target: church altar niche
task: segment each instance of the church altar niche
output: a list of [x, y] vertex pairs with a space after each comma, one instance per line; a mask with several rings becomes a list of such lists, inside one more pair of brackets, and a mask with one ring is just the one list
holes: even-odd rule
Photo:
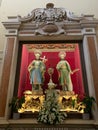
[[[84, 91], [84, 87], [82, 70], [80, 54], [80, 48], [78, 43], [62, 43], [64, 44], [56, 43], [58, 44], [54, 43], [48, 44], [50, 43], [37, 44], [33, 44], [29, 43], [27, 44], [23, 44], [22, 46], [22, 50], [21, 63], [19, 80], [18, 93], [18, 97], [22, 97], [24, 94], [25, 98], [25, 101], [20, 109], [19, 109], [18, 113], [23, 113], [28, 111], [32, 111], [34, 113], [39, 111], [43, 105], [43, 102], [46, 100], [45, 95], [47, 98], [47, 90], [51, 93], [55, 91], [59, 92], [59, 94], [58, 103], [61, 107], [60, 111], [74, 111], [79, 113], [83, 113], [84, 106], [80, 103], [78, 103], [78, 96], [83, 96], [85, 92]], [[44, 64], [45, 69], [43, 75], [45, 80], [41, 83], [37, 83], [42, 79], [39, 79], [41, 75], [40, 70], [42, 69], [40, 64], [40, 69], [36, 70], [38, 62], [43, 62]], [[72, 102], [76, 102], [73, 108]], [[39, 59], [37, 59], [37, 55], [38, 56], [40, 55]], [[64, 69], [64, 72], [62, 71], [58, 71], [62, 69], [63, 70]], [[59, 69], [57, 68], [62, 67]], [[66, 71], [65, 70], [68, 70], [68, 72]], [[63, 55], [63, 60], [62, 58]]]
[[[98, 20], [93, 17], [93, 15], [83, 15], [77, 16], [73, 13], [63, 8], [54, 8], [54, 4], [48, 3], [45, 8], [39, 8], [35, 9], [29, 14], [25, 17], [18, 16], [14, 17], [8, 17], [8, 22], [3, 22], [3, 24], [7, 30], [6, 38], [7, 38], [7, 46], [4, 63], [1, 86], [1, 102], [3, 99], [4, 103], [0, 104], [1, 108], [0, 109], [0, 116], [2, 117], [11, 112], [8, 108], [8, 101], [12, 99], [14, 95], [15, 96], [20, 97], [25, 96], [25, 103], [22, 105], [22, 112], [32, 111], [34, 114], [35, 108], [38, 112], [42, 106], [44, 101], [47, 96], [47, 90], [52, 90], [51, 86], [55, 92], [59, 92], [59, 97], [58, 101], [61, 105], [63, 109], [60, 111], [65, 111], [67, 110], [66, 106], [72, 108], [72, 103], [70, 107], [70, 103], [74, 102], [77, 108], [72, 111], [81, 112], [76, 109], [81, 107], [85, 107], [80, 105], [77, 102], [78, 96], [82, 96], [85, 94], [91, 96], [97, 97], [98, 100], [97, 92], [97, 88], [98, 84], [97, 79], [98, 70], [97, 55], [97, 47], [96, 32], [95, 28], [98, 24]], [[36, 50], [40, 51], [42, 53], [41, 58], [42, 61], [45, 60], [44, 65], [45, 63], [44, 81], [41, 85], [41, 91], [34, 91], [32, 85], [30, 78], [30, 73], [28, 67], [32, 61], [36, 59], [34, 54]], [[71, 70], [75, 72], [69, 76], [71, 80], [73, 86], [69, 90], [65, 81], [65, 88], [61, 85], [60, 80], [60, 75], [59, 70], [57, 66], [61, 59], [60, 52], [67, 53], [63, 60], [69, 63]], [[30, 103], [32, 108], [28, 108]], [[38, 106], [33, 109], [33, 105]], [[5, 74], [6, 67], [8, 69]], [[23, 108], [27, 104], [27, 108]], [[49, 70], [51, 70], [51, 74], [50, 75]], [[48, 83], [52, 83], [52, 86], [50, 84]], [[27, 100], [30, 99], [30, 102]], [[37, 105], [33, 104], [36, 103]], [[96, 114], [95, 113], [94, 118]], [[92, 52], [93, 49], [93, 54]], [[97, 114], [97, 109], [96, 112]]]
[[[84, 95], [85, 92], [83, 80], [83, 75], [81, 63], [79, 44], [77, 43], [53, 43], [49, 44], [47, 43], [39, 44], [35, 44], [27, 43], [29, 44], [24, 44], [22, 45], [22, 49], [20, 69], [19, 81], [18, 90], [18, 97], [23, 97], [21, 96], [25, 95], [25, 104], [24, 102], [21, 109], [19, 109], [20, 114], [21, 113], [25, 113], [23, 112], [31, 111], [34, 113], [39, 111], [43, 105], [43, 103], [45, 100], [45, 96], [47, 92], [47, 90], [50, 90], [52, 92], [51, 90], [59, 91], [60, 95], [59, 94], [58, 102], [62, 107], [61, 106], [61, 111], [74, 111], [79, 113], [83, 113], [84, 106], [82, 106], [81, 110], [82, 111], [78, 110], [80, 106], [80, 102], [78, 105], [78, 99], [79, 95], [80, 97]], [[30, 65], [36, 60], [35, 52], [37, 52], [37, 51], [41, 52], [41, 56], [39, 60], [43, 61], [45, 65], [44, 79], [43, 83], [38, 86], [35, 84], [34, 86], [34, 82], [31, 82], [31, 77], [30, 79], [31, 74], [29, 70]], [[62, 85], [60, 82], [60, 77], [59, 79], [60, 74], [58, 69], [59, 63], [60, 65], [63, 61], [68, 63], [69, 67], [66, 65], [66, 69], [69, 69], [70, 67], [69, 73], [69, 77], [67, 73], [66, 76], [67, 77], [63, 77], [64, 79], [65, 85]], [[32, 73], [36, 73], [37, 76], [39, 76], [33, 69], [37, 67], [35, 67], [32, 69]], [[70, 80], [69, 87], [68, 85], [67, 78], [71, 79]], [[72, 101], [75, 101], [75, 107], [72, 106]], [[64, 54], [64, 58], [62, 59], [61, 59], [60, 55]], [[64, 62], [63, 64], [60, 66], [64, 66]], [[37, 81], [38, 80], [34, 81], [37, 82]], [[39, 87], [38, 88], [38, 89], [35, 88]]]
[[[46, 56], [44, 57], [48, 60], [45, 63], [46, 68], [44, 76], [45, 78], [43, 85], [41, 86], [43, 90], [43, 92], [48, 88], [48, 84], [50, 79], [48, 72], [49, 67], [54, 69], [54, 74], [53, 72], [52, 79], [53, 81], [56, 85], [56, 89], [58, 89], [62, 90], [62, 88], [59, 82], [58, 74], [58, 70], [56, 68], [57, 65], [60, 60], [59, 53], [62, 50], [66, 52], [66, 56], [65, 59], [70, 65], [71, 70], [79, 69], [78, 71], [73, 74], [71, 74], [71, 77], [73, 89], [74, 92], [79, 95], [83, 95], [84, 93], [84, 88], [82, 72], [81, 64], [80, 53], [79, 47], [78, 43], [74, 44], [63, 44], [59, 43], [61, 44], [38, 44], [23, 44], [22, 49], [22, 53], [21, 64], [19, 80], [18, 92], [18, 96], [22, 96], [24, 92], [24, 91], [28, 90], [32, 90], [32, 85], [30, 83], [30, 78], [28, 68], [29, 65], [34, 59], [35, 61], [34, 50], [39, 49], [42, 53], [42, 57]], [[43, 48], [45, 49], [42, 49]], [[61, 48], [63, 49], [60, 49]]]

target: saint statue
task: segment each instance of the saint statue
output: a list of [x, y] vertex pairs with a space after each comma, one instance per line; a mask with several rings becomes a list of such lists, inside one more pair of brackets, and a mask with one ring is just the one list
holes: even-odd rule
[[28, 70], [30, 74], [30, 82], [32, 85], [32, 90], [42, 90], [42, 88], [41, 87], [44, 81], [44, 75], [46, 67], [45, 66], [45, 62], [46, 60], [44, 55], [44, 58], [41, 58], [42, 52], [39, 50], [35, 50], [34, 53], [35, 57], [35, 61], [34, 59], [30, 64], [29, 63]]
[[73, 91], [73, 85], [71, 79], [71, 74], [73, 74], [80, 69], [76, 69], [72, 71], [69, 64], [65, 59], [66, 55], [65, 51], [61, 51], [60, 53], [59, 51], [59, 56], [61, 60], [59, 61], [56, 67], [57, 71], [58, 69], [59, 78], [59, 82], [62, 87], [62, 90], [65, 91]]

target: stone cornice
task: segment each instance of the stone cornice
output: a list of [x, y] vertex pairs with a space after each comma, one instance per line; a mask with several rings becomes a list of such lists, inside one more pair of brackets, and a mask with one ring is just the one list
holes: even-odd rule
[[8, 29], [19, 29], [19, 28], [21, 24], [21, 22], [2, 22], [5, 28]]

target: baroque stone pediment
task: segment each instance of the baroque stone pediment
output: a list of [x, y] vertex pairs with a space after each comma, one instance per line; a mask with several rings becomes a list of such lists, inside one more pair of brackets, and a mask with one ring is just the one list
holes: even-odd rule
[[[19, 21], [23, 23], [22, 29], [23, 27], [25, 28], [26, 23], [29, 23], [33, 26], [31, 27], [35, 26], [34, 27], [33, 29], [35, 30], [34, 34], [37, 35], [43, 34], [44, 35], [52, 35], [63, 34], [67, 33], [65, 31], [66, 26], [65, 28], [64, 22], [66, 23], [73, 22], [71, 23], [76, 23], [80, 22], [81, 19], [83, 19], [83, 16], [78, 17], [74, 15], [74, 14], [67, 10], [63, 8], [54, 8], [54, 4], [50, 3], [49, 2], [46, 6], [46, 8], [39, 8], [32, 11], [31, 14], [30, 14], [26, 17], [23, 18], [19, 16], [18, 19], [19, 17]], [[35, 28], [36, 26], [36, 30]]]
[[52, 3], [48, 3], [46, 6], [46, 8], [38, 8], [34, 10], [29, 14], [25, 17], [21, 18], [23, 17], [19, 16], [19, 20], [23, 22], [33, 21], [38, 22], [43, 22], [47, 23], [54, 22], [71, 21], [75, 21], [79, 22], [82, 18], [83, 20], [83, 16], [81, 15], [80, 17], [76, 16], [71, 12], [67, 10], [64, 8], [54, 8], [54, 5]]
[[94, 19], [93, 15], [83, 15], [77, 16], [73, 13], [68, 10], [67, 10], [64, 8], [55, 8], [53, 3], [48, 3], [46, 6], [46, 8], [39, 8], [35, 9], [30, 13], [27, 16], [23, 17], [19, 16], [15, 17], [8, 17], [9, 21], [7, 22], [3, 22], [4, 25], [7, 29], [18, 28], [20, 34], [28, 33], [28, 29], [30, 34], [31, 33], [33, 35], [51, 35], [66, 34], [68, 29], [68, 32], [71, 29], [78, 29], [78, 30], [81, 34], [81, 29], [84, 27], [94, 27], [98, 24], [98, 20]]

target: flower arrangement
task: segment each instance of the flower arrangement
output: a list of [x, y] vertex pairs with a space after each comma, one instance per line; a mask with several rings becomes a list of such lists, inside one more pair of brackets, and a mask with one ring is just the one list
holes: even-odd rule
[[38, 121], [46, 124], [55, 124], [60, 123], [67, 117], [66, 113], [60, 112], [60, 107], [57, 100], [58, 98], [58, 91], [53, 89], [50, 89], [46, 91], [46, 99], [41, 110], [40, 109], [39, 114]]

